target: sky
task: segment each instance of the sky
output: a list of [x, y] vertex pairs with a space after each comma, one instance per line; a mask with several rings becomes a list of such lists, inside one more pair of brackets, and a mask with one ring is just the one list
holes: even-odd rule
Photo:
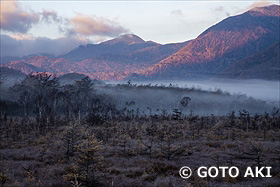
[[244, 1], [240, 0], [232, 1], [215, 1], [211, 0], [205, 1], [121, 1], [57, 1], [51, 0], [47, 1], [21, 0], [1, 0], [1, 51], [0, 56], [21, 56], [39, 53], [49, 53], [57, 56], [68, 52], [81, 44], [94, 43], [98, 43], [120, 36], [118, 35], [134, 33], [146, 41], [150, 40], [161, 44], [181, 42], [196, 38], [200, 34], [206, 29], [228, 17], [240, 14], [254, 7], [265, 6], [273, 4], [279, 4], [279, 1], [259, 0], [256, 1], [252, 0]]

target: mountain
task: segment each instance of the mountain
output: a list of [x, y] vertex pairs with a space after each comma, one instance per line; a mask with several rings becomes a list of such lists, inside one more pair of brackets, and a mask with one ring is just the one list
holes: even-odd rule
[[218, 78], [239, 79], [258, 79], [279, 80], [280, 78], [280, 41], [278, 41], [263, 51], [252, 56], [243, 59], [235, 63], [214, 77]]
[[19, 60], [22, 58], [18, 57], [8, 56], [4, 56], [2, 57], [1, 55], [0, 60], [0, 64], [5, 64], [12, 61]]
[[98, 58], [96, 57], [102, 58], [102, 56], [107, 55], [108, 57], [108, 54], [113, 55], [127, 54], [132, 52], [138, 50], [153, 46], [158, 46], [159, 44], [152, 42], [145, 42], [144, 40], [137, 36], [133, 34], [129, 34], [125, 35], [122, 35], [114, 39], [100, 43], [101, 44], [92, 44], [82, 45], [66, 54], [59, 57], [75, 62], [80, 61], [91, 58]]
[[0, 59], [0, 64], [5, 64], [12, 61], [20, 60], [24, 59], [28, 59], [35, 56], [45, 56], [51, 58], [55, 58], [55, 56], [47, 53], [40, 53], [38, 54], [32, 54], [25, 56], [21, 57], [17, 56], [1, 56]]
[[[97, 44], [92, 44], [82, 45], [64, 55], [57, 57], [42, 55], [34, 55], [18, 59], [13, 59], [1, 66], [19, 70], [25, 73], [36, 72], [47, 72], [60, 75], [71, 73], [76, 73], [83, 74], [91, 78], [103, 80], [140, 79], [167, 79], [208, 79], [228, 72], [229, 77], [238, 78], [254, 78], [254, 74], [258, 71], [265, 68], [261, 66], [241, 73], [238, 67], [252, 66], [259, 63], [253, 56], [262, 52], [274, 43], [280, 40], [280, 6], [276, 5], [270, 6], [255, 8], [237, 16], [231, 16], [212, 26], [199, 35], [196, 39], [186, 42], [162, 45], [151, 41], [145, 41], [141, 38], [133, 34], [122, 35], [114, 39]], [[266, 60], [268, 65], [274, 65], [274, 61], [263, 58], [261, 59]], [[268, 74], [262, 73], [264, 78], [271, 79]], [[271, 55], [271, 59], [275, 58]]]
[[42, 56], [43, 55], [35, 56], [33, 55], [28, 58], [24, 58], [20, 60], [13, 60], [1, 66], [3, 66], [19, 70], [27, 74], [31, 72], [48, 72], [59, 75], [71, 73], [77, 73], [84, 74], [94, 79], [111, 80], [123, 79], [132, 72], [133, 72], [139, 69], [148, 67], [158, 62], [176, 52], [183, 47], [188, 44], [188, 41], [186, 42], [162, 45], [151, 41], [145, 41], [136, 35], [130, 34], [128, 35], [123, 35], [117, 38], [98, 44], [94, 44], [82, 45], [66, 54], [60, 57]]
[[125, 34], [127, 35], [122, 35], [114, 39], [107, 41], [106, 41], [101, 44], [106, 45], [113, 45], [121, 43], [124, 43], [129, 45], [133, 44], [146, 43], [143, 39], [136, 35], [132, 34]]
[[277, 4], [265, 7], [255, 8], [240, 15], [229, 17], [206, 30], [182, 49], [148, 68], [136, 71], [138, 77], [149, 79], [204, 79], [209, 78], [222, 71], [237, 61], [262, 51], [280, 39], [279, 33], [280, 29], [279, 25], [280, 17], [280, 8]]

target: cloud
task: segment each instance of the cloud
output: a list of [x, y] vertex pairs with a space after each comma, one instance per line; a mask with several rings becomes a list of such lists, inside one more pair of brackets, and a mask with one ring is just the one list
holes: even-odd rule
[[214, 12], [220, 13], [224, 13], [226, 16], [230, 16], [230, 13], [227, 11], [226, 10], [224, 6], [220, 6], [216, 7], [213, 11]]
[[73, 26], [74, 27], [68, 30], [68, 34], [72, 35], [73, 34], [77, 34], [89, 36], [91, 35], [106, 36], [114, 37], [124, 33], [128, 33], [128, 30], [121, 26], [116, 22], [108, 19], [95, 16], [88, 16], [81, 14], [77, 14], [75, 17], [69, 20], [70, 22]]
[[179, 16], [183, 16], [182, 10], [181, 10], [177, 9], [179, 10], [174, 10], [169, 14]]
[[263, 0], [254, 2], [249, 6], [248, 6], [247, 10], [248, 10], [258, 7], [267, 6], [273, 4], [273, 3], [268, 0]]
[[40, 13], [42, 21], [43, 21], [48, 24], [50, 24], [54, 22], [58, 22], [59, 23], [63, 21], [63, 18], [58, 16], [58, 15], [55, 11], [51, 11], [43, 9], [44, 10]]
[[9, 35], [10, 37], [15, 39], [18, 40], [32, 40], [36, 39], [32, 36], [34, 35], [26, 34], [20, 34], [16, 33], [18, 34], [11, 34]]
[[31, 29], [33, 25], [40, 24], [57, 24], [59, 32], [65, 33], [67, 37], [72, 36], [83, 36], [106, 37], [114, 37], [129, 32], [126, 28], [122, 27], [118, 22], [106, 18], [94, 16], [89, 16], [78, 13], [72, 18], [68, 18], [60, 16], [55, 11], [43, 9], [43, 10], [39, 12], [35, 12], [32, 10], [27, 10], [22, 7], [19, 1], [15, 0], [8, 1], [1, 1], [1, 25], [0, 29], [12, 33], [17, 33], [26, 34]]
[[10, 0], [12, 1], [1, 1], [1, 5], [0, 26], [1, 30], [11, 31], [14, 32], [25, 33], [31, 28], [33, 24], [37, 24], [39, 21], [39, 15], [33, 12], [32, 10], [26, 11], [23, 10], [19, 2], [15, 0]]
[[[0, 27], [1, 31], [7, 31], [5, 35], [1, 34], [1, 56], [22, 56], [31, 54], [46, 53], [56, 55], [61, 55], [66, 53], [78, 46], [82, 44], [92, 43], [91, 40], [100, 41], [129, 32], [129, 30], [123, 27], [116, 21], [101, 17], [84, 15], [78, 13], [72, 18], [68, 18], [58, 15], [58, 13], [52, 10], [48, 10], [44, 9], [36, 12], [30, 9], [27, 9], [22, 6], [18, 0], [11, 0], [9, 1], [1, 1], [1, 14]], [[59, 32], [60, 31], [66, 36], [56, 39], [51, 39], [44, 37], [35, 37], [27, 32], [36, 24], [56, 24]]]
[[32, 26], [42, 22], [49, 24], [54, 23], [52, 22], [62, 23], [63, 19], [63, 18], [58, 16], [58, 15], [55, 11], [51, 11], [43, 9], [42, 12], [35, 12], [32, 10], [24, 10], [20, 3], [16, 0], [11, 0], [9, 1], [1, 1], [1, 22], [0, 20], [1, 25], [0, 29], [3, 30], [18, 33], [26, 33], [30, 30]]
[[213, 10], [216, 11], [221, 12], [225, 11], [225, 8], [222, 6], [218, 6], [220, 7], [217, 7]]
[[29, 35], [23, 35], [21, 36], [20, 34], [14, 35], [10, 35], [12, 36], [2, 34], [1, 37], [1, 56], [22, 56], [26, 55], [42, 53], [46, 53], [54, 55], [61, 55], [66, 53], [72, 50], [76, 47], [80, 45], [90, 43], [89, 39], [78, 37], [64, 37], [56, 39], [51, 39], [43, 37], [41, 37], [35, 38]]

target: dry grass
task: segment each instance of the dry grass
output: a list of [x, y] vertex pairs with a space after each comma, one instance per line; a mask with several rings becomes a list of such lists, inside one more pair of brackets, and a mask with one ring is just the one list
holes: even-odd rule
[[[280, 172], [279, 147], [280, 133], [279, 118], [271, 117], [265, 119], [267, 124], [265, 128], [266, 134], [264, 139], [263, 127], [254, 128], [250, 125], [248, 130], [237, 116], [232, 126], [228, 126], [230, 119], [226, 117], [196, 117], [195, 121], [189, 117], [182, 120], [160, 119], [146, 117], [142, 118], [125, 120], [119, 119], [113, 119], [98, 126], [90, 126], [84, 121], [72, 131], [76, 136], [73, 143], [74, 147], [79, 146], [85, 137], [85, 131], [94, 134], [97, 141], [101, 145], [96, 153], [96, 157], [101, 158], [101, 162], [96, 163], [94, 167], [94, 184], [98, 186], [219, 186], [276, 186], [280, 184]], [[64, 177], [72, 172], [77, 161], [78, 153], [77, 149], [73, 149], [73, 155], [66, 151], [69, 146], [64, 135], [73, 128], [73, 124], [63, 120], [56, 121], [56, 126], [51, 126], [46, 133], [41, 133], [35, 129], [25, 129], [36, 122], [29, 118], [27, 125], [20, 125], [21, 118], [14, 119], [7, 128], [6, 122], [2, 120], [1, 125], [2, 132], [1, 137], [1, 181], [4, 186], [74, 186], [75, 180]], [[206, 178], [202, 179], [195, 175], [187, 180], [181, 179], [178, 172], [181, 167], [187, 165], [195, 170], [201, 166], [236, 166], [243, 170], [248, 166], [258, 165], [271, 166], [273, 178], [261, 179], [239, 177], [235, 179], [228, 177]], [[88, 185], [78, 178], [76, 184]], [[254, 152], [254, 147], [258, 148], [259, 153]], [[263, 118], [258, 118], [260, 125]], [[20, 136], [14, 132], [21, 132]], [[260, 155], [259, 161], [257, 155]]]

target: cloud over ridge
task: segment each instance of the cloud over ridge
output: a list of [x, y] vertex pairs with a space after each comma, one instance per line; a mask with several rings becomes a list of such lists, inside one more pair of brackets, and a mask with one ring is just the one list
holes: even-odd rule
[[55, 39], [51, 39], [44, 37], [32, 38], [32, 36], [20, 35], [12, 35], [10, 36], [2, 34], [1, 37], [1, 56], [19, 56], [19, 57], [32, 54], [46, 53], [51, 54], [56, 56], [64, 54], [70, 51], [74, 48], [80, 45], [85, 44], [90, 42], [90, 41], [84, 38], [74, 37], [63, 37]]
[[0, 20], [1, 30], [3, 30], [15, 32], [25, 33], [31, 28], [33, 24], [37, 24], [40, 20], [40, 16], [31, 10], [27, 11], [23, 10], [21, 6], [18, 2], [18, 1], [13, 0], [15, 1], [1, 1], [1, 11]]
[[70, 34], [92, 35], [105, 36], [107, 36], [114, 37], [124, 33], [128, 32], [128, 30], [121, 26], [115, 21], [110, 20], [105, 18], [94, 16], [89, 16], [81, 14], [77, 14], [73, 19], [72, 17], [69, 21], [73, 26], [74, 27], [69, 30]]
[[[94, 43], [89, 39], [92, 38], [102, 40], [108, 37], [116, 37], [129, 31], [118, 23], [117, 21], [101, 17], [94, 15], [90, 16], [78, 13], [73, 17], [71, 18], [60, 16], [56, 11], [43, 9], [40, 11], [34, 11], [23, 6], [21, 4], [18, 0], [12, 0], [8, 1], [1, 1], [0, 29], [6, 33], [1, 34], [1, 56], [21, 56], [39, 53], [49, 53], [57, 56], [68, 52], [79, 45], [89, 43]], [[41, 24], [52, 24], [57, 25], [58, 31], [63, 35], [55, 39], [51, 39], [46, 37], [35, 37], [29, 32], [32, 27]]]

